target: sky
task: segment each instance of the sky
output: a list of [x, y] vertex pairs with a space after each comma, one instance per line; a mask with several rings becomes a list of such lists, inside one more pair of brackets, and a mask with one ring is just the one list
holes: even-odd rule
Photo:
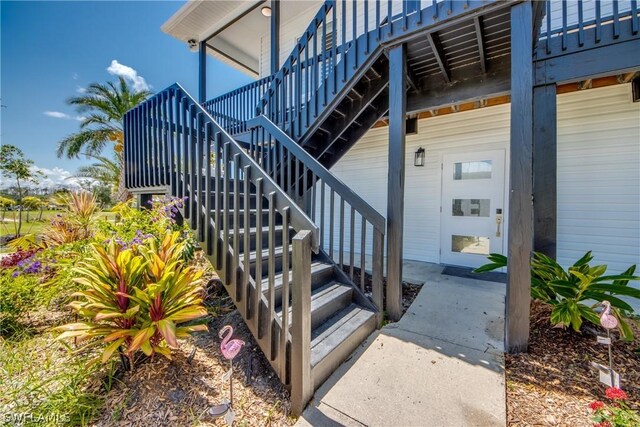
[[[113, 81], [120, 75], [124, 76], [134, 88], [148, 88], [153, 92], [160, 91], [176, 82], [197, 98], [197, 54], [189, 51], [186, 44], [162, 32], [160, 26], [185, 3], [177, 1], [44, 1], [1, 1], [0, 5], [0, 92], [1, 96], [0, 121], [0, 143], [18, 146], [47, 176], [48, 182], [61, 183], [75, 172], [78, 166], [90, 164], [88, 159], [60, 159], [56, 157], [56, 147], [59, 140], [79, 129], [81, 115], [65, 103], [67, 98], [80, 94], [89, 83]], [[207, 94], [209, 99], [248, 83], [253, 79], [210, 57], [207, 63]]]

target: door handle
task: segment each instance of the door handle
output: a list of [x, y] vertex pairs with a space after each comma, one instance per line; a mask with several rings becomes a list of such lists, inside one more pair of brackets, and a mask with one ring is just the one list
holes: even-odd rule
[[496, 237], [501, 237], [501, 225], [503, 221], [503, 218], [502, 209], [496, 209], [496, 222], [497, 226]]

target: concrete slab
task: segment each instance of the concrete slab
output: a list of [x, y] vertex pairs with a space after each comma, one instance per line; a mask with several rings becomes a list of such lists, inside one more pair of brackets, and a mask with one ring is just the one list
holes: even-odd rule
[[504, 348], [503, 339], [504, 334], [505, 288], [504, 284], [440, 275], [428, 279], [416, 299], [400, 321], [394, 325], [398, 328], [483, 351], [502, 353]]
[[415, 301], [400, 321], [389, 325], [373, 334], [317, 391], [313, 399], [297, 425], [397, 426], [504, 426], [506, 422], [503, 345], [503, 321], [505, 285], [501, 284], [441, 275], [442, 267], [431, 264], [410, 262], [411, 266], [405, 269], [405, 280], [425, 283]]

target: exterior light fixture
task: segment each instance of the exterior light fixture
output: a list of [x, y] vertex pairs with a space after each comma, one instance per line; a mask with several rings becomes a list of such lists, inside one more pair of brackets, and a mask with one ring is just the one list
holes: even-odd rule
[[416, 151], [414, 155], [414, 166], [419, 167], [420, 167], [424, 166], [425, 162], [425, 150], [423, 147], [419, 147]]
[[192, 52], [198, 52], [199, 50], [199, 43], [194, 39], [189, 39], [187, 42], [189, 49]]
[[270, 17], [272, 14], [272, 10], [269, 6], [265, 6], [261, 8], [261, 12], [263, 16], [268, 17]]

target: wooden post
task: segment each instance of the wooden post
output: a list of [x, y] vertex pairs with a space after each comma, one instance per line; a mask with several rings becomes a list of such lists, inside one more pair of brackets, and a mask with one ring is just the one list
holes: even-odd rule
[[291, 410], [294, 416], [300, 416], [306, 404], [313, 395], [313, 383], [311, 373], [311, 248], [312, 232], [304, 229], [294, 236], [292, 244], [293, 267], [292, 282], [292, 308], [291, 331], [292, 339], [291, 358]]
[[206, 47], [207, 49], [206, 40], [199, 43], [198, 59], [199, 65], [199, 73], [198, 98], [198, 103], [202, 104], [207, 101], [206, 88]]
[[530, 294], [530, 261], [533, 232], [532, 182], [533, 110], [533, 72], [532, 51], [533, 47], [532, 8], [531, 2], [524, 2], [511, 7], [511, 122], [510, 167], [509, 215], [508, 228], [508, 258], [505, 327], [505, 350], [511, 353], [515, 353], [527, 350], [529, 334]]
[[556, 84], [536, 87], [533, 92], [533, 111], [534, 117], [533, 140], [533, 168], [534, 250], [555, 259], [556, 255], [557, 199], [557, 121]]
[[405, 157], [406, 81], [406, 46], [403, 44], [389, 49], [389, 133], [387, 231], [387, 310], [390, 320], [398, 321], [402, 313], [401, 294], [402, 280], [404, 196]]
[[271, 0], [271, 27], [270, 31], [271, 45], [271, 54], [270, 58], [271, 66], [271, 76], [277, 73], [279, 69], [279, 38], [280, 16], [280, 0]]

